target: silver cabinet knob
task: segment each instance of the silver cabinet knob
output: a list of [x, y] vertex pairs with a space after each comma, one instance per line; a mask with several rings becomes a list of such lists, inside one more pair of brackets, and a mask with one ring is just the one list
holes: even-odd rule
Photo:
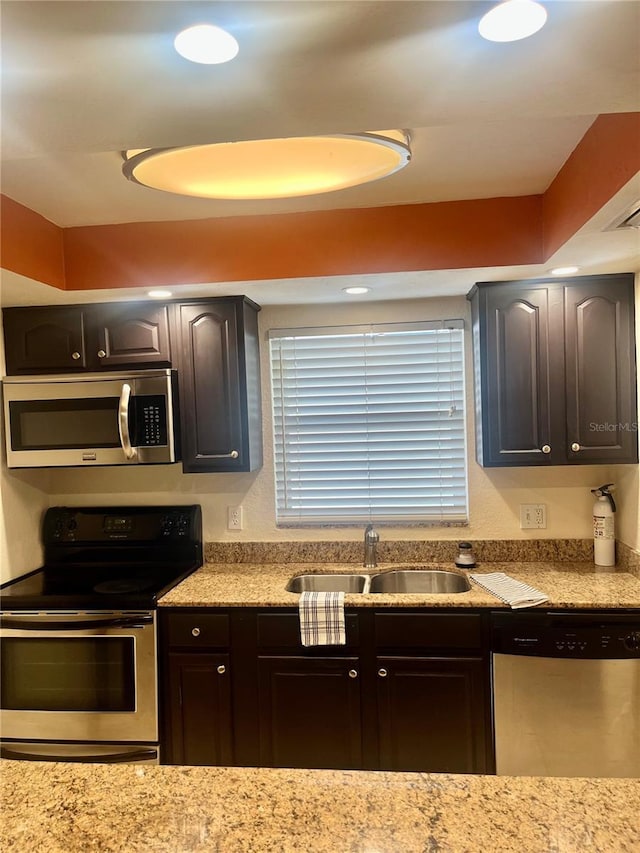
[[238, 451], [234, 450], [232, 450], [229, 455], [230, 455], [230, 457], [234, 459], [238, 458], [239, 454]]
[[551, 452], [551, 448], [549, 445], [545, 444], [546, 445], [543, 445], [541, 449], [544, 454], [548, 454]]
[[571, 444], [571, 450], [574, 452], [579, 452], [581, 449], [581, 447], [579, 443], [578, 443], [575, 442]]
[[79, 352], [75, 351], [71, 354], [71, 356], [73, 360], [77, 360], [81, 357]]
[[218, 675], [219, 674], [223, 675], [226, 671], [226, 669], [225, 665], [219, 665], [217, 668]]
[[382, 668], [378, 670], [378, 676], [382, 678], [383, 678], [387, 677], [388, 673], [388, 671], [386, 669]]
[[194, 627], [191, 632], [193, 637], [199, 637], [201, 632], [199, 627]]
[[348, 676], [353, 679], [358, 677], [358, 673], [357, 670], [353, 669], [352, 669], [348, 671]]
[[103, 358], [106, 356], [106, 352], [104, 350], [100, 349], [97, 353], [98, 358], [102, 359]]

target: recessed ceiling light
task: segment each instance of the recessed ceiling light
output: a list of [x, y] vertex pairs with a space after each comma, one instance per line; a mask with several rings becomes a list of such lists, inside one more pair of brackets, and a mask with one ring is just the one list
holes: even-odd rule
[[208, 24], [200, 24], [188, 28], [180, 32], [174, 40], [174, 47], [179, 54], [190, 61], [202, 64], [219, 64], [227, 62], [235, 58], [239, 51], [238, 41], [230, 33], [219, 27]]
[[547, 13], [545, 8], [534, 0], [504, 0], [483, 16], [479, 23], [479, 32], [482, 37], [490, 41], [499, 42], [508, 42], [515, 41], [529, 37], [541, 29], [547, 20]]
[[167, 298], [172, 296], [172, 292], [168, 290], [162, 289], [156, 289], [148, 291], [148, 296], [154, 298]]
[[352, 286], [343, 288], [343, 291], [351, 295], [359, 295], [367, 293], [370, 291], [370, 287], [360, 286]]
[[560, 276], [571, 275], [579, 271], [580, 267], [576, 266], [567, 266], [555, 268], [550, 271], [552, 275], [556, 276]]
[[148, 187], [182, 195], [215, 199], [267, 199], [296, 197], [335, 191], [385, 178], [405, 167], [411, 159], [408, 133], [402, 129], [370, 132], [229, 142], [163, 149], [136, 149], [123, 152], [123, 173], [130, 180]]

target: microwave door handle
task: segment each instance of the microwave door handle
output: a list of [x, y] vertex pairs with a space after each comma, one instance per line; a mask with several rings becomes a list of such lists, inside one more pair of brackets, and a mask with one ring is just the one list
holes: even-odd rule
[[118, 413], [118, 425], [120, 441], [122, 448], [127, 459], [133, 459], [137, 454], [137, 450], [131, 445], [129, 426], [129, 405], [131, 393], [131, 386], [127, 383], [123, 383], [119, 402]]

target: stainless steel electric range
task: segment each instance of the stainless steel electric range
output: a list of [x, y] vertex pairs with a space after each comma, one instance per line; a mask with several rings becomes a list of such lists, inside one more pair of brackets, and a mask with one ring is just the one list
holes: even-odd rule
[[50, 508], [43, 520], [44, 567], [0, 587], [0, 650], [1, 660], [0, 727], [2, 756], [30, 760], [158, 762], [159, 758], [156, 613], [158, 598], [202, 565], [202, 519], [199, 505], [183, 506]]

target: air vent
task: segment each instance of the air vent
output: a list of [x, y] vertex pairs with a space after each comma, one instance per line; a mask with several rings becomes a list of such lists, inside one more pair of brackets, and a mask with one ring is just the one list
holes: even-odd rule
[[620, 216], [619, 216], [603, 230], [608, 231], [627, 229], [636, 229], [640, 228], [640, 201], [637, 202], [631, 206]]

